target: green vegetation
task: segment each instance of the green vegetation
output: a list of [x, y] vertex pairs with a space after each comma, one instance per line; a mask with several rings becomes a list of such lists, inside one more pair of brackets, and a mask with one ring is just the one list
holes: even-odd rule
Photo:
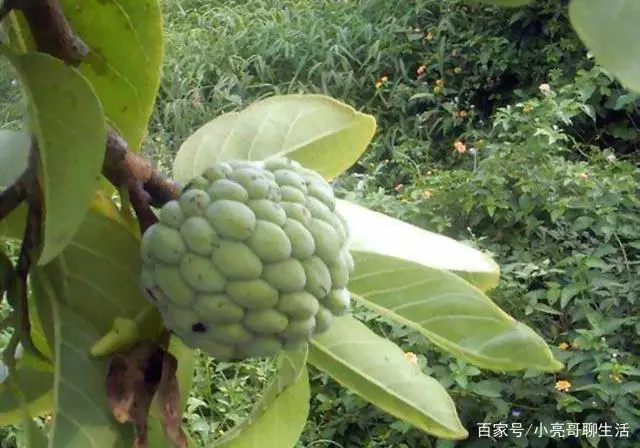
[[[535, 371], [491, 373], [440, 350], [420, 334], [357, 303], [351, 311], [378, 334], [391, 340], [453, 396], [462, 425], [469, 431], [469, 439], [454, 442], [437, 439], [375, 407], [310, 365], [308, 371], [311, 384], [309, 421], [296, 447], [392, 448], [445, 447], [635, 447], [640, 437], [640, 192], [638, 98], [596, 62], [570, 24], [567, 1], [541, 0], [524, 7], [501, 8], [451, 0], [384, 1], [380, 0], [261, 0], [247, 1], [163, 0], [165, 51], [160, 89], [141, 151], [168, 175], [179, 146], [207, 121], [226, 112], [239, 111], [262, 98], [286, 93], [318, 93], [329, 95], [377, 119], [377, 132], [370, 146], [356, 164], [333, 181], [337, 196], [468, 244], [492, 256], [501, 269], [500, 285], [487, 293], [498, 306], [542, 336], [565, 367], [553, 373]], [[276, 367], [272, 360], [221, 362], [199, 354], [184, 420], [195, 447], [205, 447], [245, 418]], [[4, 129], [19, 129], [23, 107], [15, 73], [5, 58], [0, 59], [0, 121]], [[612, 438], [540, 434], [540, 424], [550, 431], [553, 424], [570, 422], [606, 424]], [[25, 435], [19, 427], [9, 426], [0, 431], [0, 448], [14, 448]], [[510, 425], [520, 422], [528, 436], [496, 436], [496, 423]], [[480, 422], [491, 423], [495, 441], [478, 433]]]

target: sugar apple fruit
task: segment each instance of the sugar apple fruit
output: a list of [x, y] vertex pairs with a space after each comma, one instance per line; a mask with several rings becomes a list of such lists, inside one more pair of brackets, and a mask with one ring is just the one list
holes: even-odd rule
[[235, 360], [275, 355], [282, 350], [296, 347], [307, 342], [313, 335], [328, 331], [334, 318], [349, 312], [350, 296], [347, 285], [355, 263], [347, 248], [349, 230], [346, 221], [336, 211], [333, 190], [321, 176], [291, 160], [282, 158], [260, 162], [235, 161], [215, 163], [185, 185], [178, 200], [168, 202], [160, 209], [157, 222], [145, 231], [141, 244], [142, 265], [141, 284], [146, 297], [158, 307], [166, 327], [192, 348], [197, 348], [218, 359]]

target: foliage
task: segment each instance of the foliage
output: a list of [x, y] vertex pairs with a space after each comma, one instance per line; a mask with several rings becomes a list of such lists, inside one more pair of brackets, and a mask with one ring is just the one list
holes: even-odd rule
[[[159, 9], [154, 1], [98, 5], [91, 21], [84, 10], [66, 9], [73, 26], [95, 51], [77, 71], [68, 68], [65, 77], [87, 80], [110, 122], [137, 152], [150, 113], [149, 134], [142, 148], [177, 178], [188, 179], [172, 162], [187, 159], [187, 173], [201, 165], [187, 155], [201, 137], [222, 138], [231, 127], [264, 146], [264, 156], [284, 150], [267, 134], [254, 125], [272, 114], [273, 99], [313, 108], [313, 96], [289, 95], [258, 101], [273, 94], [318, 93], [329, 95], [323, 114], [334, 137], [332, 145], [310, 132], [313, 145], [283, 149], [332, 178], [357, 229], [361, 273], [352, 280], [358, 299], [353, 315], [335, 328], [376, 348], [365, 354], [326, 337], [311, 345], [308, 365], [304, 354], [285, 354], [277, 360], [231, 364], [194, 356], [173, 341], [172, 350], [182, 368], [178, 375], [182, 392], [195, 385], [190, 397], [182, 396], [187, 434], [197, 446], [212, 446], [215, 438], [227, 445], [244, 446], [257, 436], [298, 438], [309, 403], [309, 420], [297, 446], [336, 442], [345, 446], [556, 446], [550, 437], [482, 438], [478, 433], [479, 422], [533, 425], [566, 422], [636, 423], [639, 419], [637, 286], [638, 218], [636, 147], [637, 96], [620, 85], [634, 87], [635, 61], [615, 39], [632, 36], [635, 28], [607, 22], [600, 32], [598, 21], [616, 8], [597, 11], [586, 1], [536, 1], [523, 8], [498, 8], [448, 0], [393, 3], [370, 0], [355, 1], [217, 2], [164, 0], [165, 52], [163, 77], [157, 97], [161, 50]], [[87, 416], [59, 398], [70, 397], [69, 377], [95, 392], [101, 377], [60, 368], [77, 357], [68, 344], [89, 348], [113, 323], [100, 306], [128, 304], [126, 315], [143, 323], [149, 336], [158, 328], [157, 315], [145, 310], [136, 289], [109, 281], [126, 275], [128, 283], [136, 282], [138, 230], [124, 189], [110, 200], [111, 186], [103, 178], [87, 213], [82, 204], [63, 204], [64, 190], [51, 189], [45, 203], [86, 217], [70, 245], [53, 237], [59, 256], [33, 274], [31, 298], [41, 300], [33, 339], [38, 350], [59, 352], [56, 407], [79, 419]], [[565, 367], [553, 376], [533, 370], [506, 374], [481, 371], [483, 352], [457, 332], [478, 313], [487, 313], [495, 322], [484, 329], [537, 339], [539, 360], [550, 367], [547, 347], [526, 325], [539, 331]], [[22, 129], [17, 74], [2, 57], [0, 79], [2, 127]], [[28, 351], [16, 365], [20, 380], [45, 386], [53, 368]], [[18, 437], [37, 440], [40, 428], [56, 428], [55, 444], [75, 433], [63, 418], [44, 416], [25, 426]], [[370, 150], [361, 154], [371, 137], [365, 132], [340, 134], [338, 125], [348, 115], [371, 121], [379, 122]], [[3, 423], [30, 420], [4, 380], [1, 385]], [[49, 181], [49, 185], [75, 186], [93, 177], [104, 147], [84, 154], [95, 166], [73, 179]], [[51, 407], [46, 388], [22, 387], [31, 394], [31, 417]], [[2, 232], [21, 239], [26, 216], [22, 207], [3, 222]], [[154, 406], [149, 430], [150, 446], [163, 446], [162, 413]], [[632, 446], [629, 438], [591, 439], [580, 440], [581, 446]], [[478, 304], [474, 313], [442, 305], [442, 298], [458, 290], [459, 304]], [[460, 443], [426, 436], [422, 430], [451, 438], [461, 423], [472, 437]], [[439, 402], [424, 402], [411, 385], [420, 383], [444, 398]], [[518, 370], [536, 360], [510, 354], [501, 369]], [[0, 171], [2, 186], [16, 180], [25, 161]], [[490, 294], [497, 304], [524, 323], [502, 326], [510, 320], [482, 292], [497, 286]], [[437, 311], [456, 327], [418, 320]], [[278, 430], [280, 416], [296, 419], [288, 434]], [[68, 156], [81, 145], [59, 131], [53, 143], [69, 138]], [[395, 369], [375, 368], [384, 353], [391, 357]], [[607, 71], [586, 58], [579, 36]], [[68, 97], [43, 89], [50, 102], [63, 104]], [[499, 284], [495, 264], [473, 246], [493, 255], [503, 268]], [[105, 369], [104, 359], [87, 359], [85, 369]], [[521, 0], [482, 0], [499, 6], [520, 6]], [[281, 115], [279, 126], [291, 125], [294, 113]], [[441, 306], [414, 305], [429, 296]], [[14, 262], [20, 245], [7, 239]], [[107, 410], [99, 394], [92, 393], [98, 409]], [[22, 138], [8, 133], [2, 148]], [[101, 437], [114, 437], [112, 420]], [[216, 150], [204, 153], [206, 161], [220, 157]], [[334, 154], [346, 155], [344, 160], [327, 165]], [[51, 114], [44, 114], [45, 122], [54, 136]], [[11, 428], [1, 443], [15, 443]], [[445, 233], [467, 245], [419, 228]], [[72, 225], [48, 221], [64, 232]], [[66, 292], [56, 280], [62, 278], [71, 286]], [[515, 352], [503, 343], [500, 356]], [[71, 191], [86, 198], [90, 188]], [[374, 214], [351, 200], [388, 215]], [[117, 28], [119, 39], [104, 38]], [[242, 112], [239, 125], [230, 111]], [[133, 37], [139, 46], [122, 46]], [[430, 294], [421, 285], [438, 285]], [[177, 157], [173, 148], [186, 141]], [[633, 20], [633, 7], [622, 18]], [[297, 127], [301, 139], [310, 131]], [[56, 173], [47, 167], [45, 180]], [[109, 300], [98, 299], [104, 289]]]

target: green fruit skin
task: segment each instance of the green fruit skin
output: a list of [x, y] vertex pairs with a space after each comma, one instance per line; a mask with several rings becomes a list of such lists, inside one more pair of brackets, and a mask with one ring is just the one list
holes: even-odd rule
[[335, 199], [330, 185], [318, 174], [291, 160], [280, 158], [261, 162], [237, 161], [215, 163], [189, 182], [177, 201], [170, 201], [160, 210], [158, 223], [148, 228], [141, 240], [142, 271], [141, 286], [150, 300], [156, 304], [167, 326], [189, 346], [219, 359], [234, 360], [275, 355], [282, 350], [295, 348], [306, 343], [313, 335], [327, 331], [336, 317], [349, 311], [351, 296], [346, 287], [355, 263], [346, 246], [349, 230], [346, 222], [335, 210]]
[[266, 199], [259, 199], [255, 200], [250, 200], [247, 204], [255, 214], [257, 219], [271, 222], [281, 227], [284, 225], [287, 220], [287, 216], [285, 211], [280, 204], [274, 202]]
[[207, 192], [210, 196], [220, 200], [222, 199], [244, 203], [249, 200], [249, 195], [246, 189], [237, 183], [227, 179], [221, 179], [212, 183], [207, 190]]
[[207, 193], [207, 192], [200, 189], [190, 189], [182, 194], [179, 200], [182, 211], [185, 216], [201, 216], [207, 207], [211, 202], [211, 198]]
[[217, 248], [213, 251], [211, 259], [214, 265], [224, 277], [230, 280], [251, 280], [260, 277], [263, 270], [263, 265], [261, 261], [246, 244], [233, 241], [224, 240], [219, 243]]
[[326, 298], [322, 301], [324, 306], [331, 311], [334, 316], [340, 316], [346, 314], [349, 309], [351, 300], [351, 296], [349, 292], [345, 287], [340, 289], [335, 289], [330, 292]]
[[251, 234], [254, 228], [256, 221], [255, 215], [251, 209], [242, 203], [225, 199], [215, 200], [204, 212], [206, 218], [211, 224], [216, 232], [222, 237], [240, 241], [246, 240]]
[[179, 270], [172, 266], [157, 264], [154, 268], [154, 273], [156, 281], [159, 287], [166, 295], [170, 300], [172, 305], [187, 306], [191, 304], [195, 298], [194, 292], [189, 286], [180, 274]]
[[304, 268], [307, 280], [305, 289], [319, 299], [326, 297], [331, 289], [331, 276], [329, 270], [324, 262], [318, 256], [313, 256], [301, 262]]
[[160, 223], [166, 226], [174, 229], [179, 230], [183, 223], [185, 219], [184, 212], [183, 214], [179, 201], [173, 200], [166, 203], [161, 209], [159, 213], [159, 219]]
[[285, 330], [279, 335], [288, 341], [303, 341], [309, 338], [314, 335], [316, 324], [316, 317], [308, 317], [310, 318], [295, 320], [291, 320], [286, 330]]
[[302, 223], [294, 219], [288, 218], [283, 226], [283, 230], [289, 239], [292, 249], [292, 256], [299, 260], [303, 260], [312, 256], [316, 249], [315, 241], [312, 234], [308, 231]]
[[305, 287], [306, 281], [306, 275], [301, 262], [295, 259], [288, 259], [282, 262], [265, 265], [262, 274], [262, 278], [275, 288], [284, 293], [300, 291]]
[[297, 292], [282, 294], [277, 305], [277, 310], [296, 320], [309, 318], [315, 315], [319, 309], [319, 303], [317, 298], [307, 291], [301, 291]]
[[265, 263], [271, 263], [284, 261], [291, 256], [292, 249], [290, 240], [284, 230], [275, 224], [267, 221], [257, 220], [252, 234], [245, 242], [259, 258]]
[[333, 315], [331, 311], [326, 308], [321, 306], [318, 312], [315, 316], [315, 334], [320, 334], [326, 332], [330, 327], [333, 322]]
[[[161, 261], [168, 264], [178, 264], [181, 258], [185, 253], [187, 249], [185, 244], [180, 234], [177, 230], [156, 223], [152, 226], [153, 228], [149, 235], [149, 241], [142, 244], [149, 244], [151, 255]], [[144, 247], [142, 252], [145, 253]]]
[[266, 309], [274, 307], [278, 303], [279, 295], [278, 291], [269, 283], [261, 279], [255, 279], [246, 281], [231, 281], [227, 283], [226, 288], [227, 294], [232, 298], [234, 302], [247, 309]]
[[276, 334], [285, 330], [289, 323], [289, 319], [283, 314], [271, 308], [271, 309], [249, 311], [244, 320], [244, 325], [253, 332], [263, 334]]
[[238, 304], [226, 294], [199, 294], [196, 298], [193, 308], [200, 320], [210, 322], [213, 324], [229, 324], [241, 322], [246, 313], [244, 308]]
[[338, 257], [342, 248], [342, 243], [337, 233], [329, 224], [322, 220], [313, 217], [309, 225], [309, 232], [313, 235], [316, 246], [316, 250], [315, 254], [321, 258], [326, 264], [332, 264]]
[[190, 287], [196, 291], [204, 293], [214, 293], [224, 291], [226, 280], [215, 267], [210, 259], [191, 253], [187, 253], [182, 259], [179, 266], [179, 270], [183, 278]]
[[189, 250], [197, 254], [207, 257], [211, 255], [216, 245], [220, 240], [219, 236], [215, 232], [207, 220], [199, 216], [192, 216], [185, 220], [179, 230], [184, 242]]

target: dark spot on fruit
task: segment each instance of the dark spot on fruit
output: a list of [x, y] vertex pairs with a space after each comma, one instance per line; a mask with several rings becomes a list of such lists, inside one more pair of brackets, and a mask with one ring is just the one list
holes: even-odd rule
[[153, 301], [157, 301], [157, 299], [153, 293], [153, 290], [149, 288], [146, 288], [145, 290], [150, 298], [152, 298]]
[[200, 322], [199, 322], [191, 326], [192, 331], [196, 333], [204, 333], [208, 330], [207, 329], [206, 325]]

